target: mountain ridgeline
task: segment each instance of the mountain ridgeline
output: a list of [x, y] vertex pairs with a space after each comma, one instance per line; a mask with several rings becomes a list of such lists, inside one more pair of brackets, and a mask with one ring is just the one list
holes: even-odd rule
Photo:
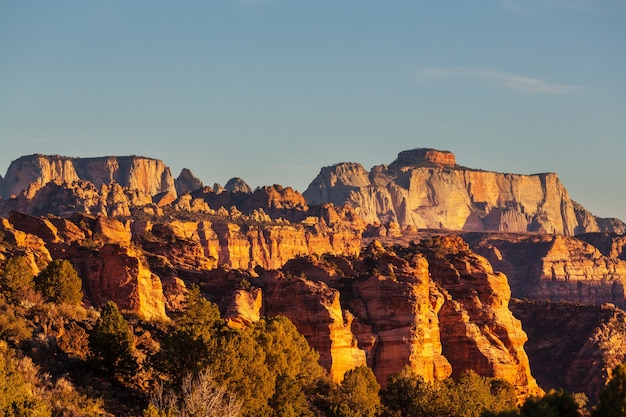
[[[429, 149], [416, 149], [398, 153], [398, 158], [389, 165], [377, 165], [368, 172], [358, 163], [341, 163], [323, 168], [303, 194], [305, 204], [318, 206], [331, 203], [338, 207], [349, 206], [368, 224], [398, 224], [401, 229], [423, 229], [555, 233], [569, 236], [592, 232], [625, 233], [626, 226], [621, 220], [598, 218], [571, 199], [566, 189], [554, 173], [527, 175], [499, 173], [466, 168], [458, 165], [453, 153]], [[29, 155], [11, 162], [3, 180], [0, 176], [0, 214], [7, 215], [10, 210], [17, 210], [31, 214], [64, 214], [78, 211], [113, 216], [128, 215], [132, 208], [154, 204], [161, 206], [170, 204], [183, 194], [199, 192], [207, 187], [187, 169], [183, 169], [178, 178], [174, 179], [169, 168], [162, 161], [138, 156], [83, 158], [73, 158], [58, 156]], [[216, 194], [227, 193], [252, 194], [252, 190], [240, 179], [232, 179], [225, 188], [216, 184], [210, 191]], [[208, 204], [231, 203], [236, 206], [237, 201], [225, 201], [225, 195], [210, 202], [205, 192], [204, 198]]]
[[347, 204], [355, 208], [364, 221], [370, 224], [396, 222], [402, 227], [409, 227], [417, 229], [434, 229], [476, 231], [534, 232], [570, 235], [589, 232], [614, 232], [623, 233], [626, 229], [624, 223], [618, 220], [597, 218], [571, 199], [567, 191], [554, 172], [531, 175], [508, 174], [471, 169], [457, 165], [455, 156], [451, 152], [428, 149], [416, 149], [402, 152], [392, 164], [375, 166], [368, 173], [362, 165], [355, 163], [342, 163], [323, 168], [303, 194], [310, 204], [332, 203], [336, 205]]

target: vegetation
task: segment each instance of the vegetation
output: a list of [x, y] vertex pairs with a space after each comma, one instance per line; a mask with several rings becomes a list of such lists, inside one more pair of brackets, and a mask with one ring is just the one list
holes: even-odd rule
[[592, 417], [618, 417], [626, 416], [626, 363], [622, 363], [614, 369], [610, 380], [601, 393], [598, 403], [592, 413]]
[[133, 354], [134, 346], [132, 333], [127, 322], [120, 312], [117, 306], [113, 301], [109, 301], [102, 309], [100, 317], [96, 323], [89, 337], [90, 358], [96, 369], [108, 375], [124, 378], [132, 377], [138, 368], [136, 360]]
[[33, 283], [34, 273], [27, 258], [23, 256], [19, 256], [9, 258], [0, 265], [0, 297], [10, 303], [17, 303], [21, 300], [27, 292], [33, 288]]
[[458, 380], [450, 379], [438, 382], [428, 383], [409, 369], [405, 369], [400, 373], [389, 377], [387, 388], [382, 397], [385, 408], [384, 416], [391, 417], [417, 417], [440, 416], [478, 417], [486, 413], [494, 413], [509, 412], [515, 410], [516, 398], [514, 388], [511, 384], [498, 379], [482, 377], [471, 371], [463, 373]]
[[72, 264], [66, 260], [59, 259], [53, 261], [38, 275], [34, 279], [36, 289], [49, 301], [56, 303], [64, 303], [76, 305], [82, 301], [83, 294], [81, 290], [82, 282]]

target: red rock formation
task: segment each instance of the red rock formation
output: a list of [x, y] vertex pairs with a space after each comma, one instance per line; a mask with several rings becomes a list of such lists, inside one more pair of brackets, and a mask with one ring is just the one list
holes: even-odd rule
[[269, 316], [282, 315], [290, 319], [301, 333], [305, 335], [310, 345], [320, 353], [320, 364], [329, 370], [331, 378], [337, 382], [341, 381], [345, 372], [357, 366], [366, 365], [365, 352], [357, 346], [356, 340], [351, 330], [352, 316], [343, 312], [338, 291], [321, 282], [314, 282], [299, 278], [287, 279], [281, 277], [264, 282], [264, 313]]
[[558, 389], [563, 388], [571, 392], [584, 392], [589, 398], [592, 404], [597, 401], [599, 393], [606, 383], [610, 370], [626, 360], [626, 313], [610, 305], [597, 306], [566, 303], [546, 303], [522, 301], [518, 300], [511, 304], [512, 311], [522, 322], [529, 339], [526, 347], [532, 368], [541, 386], [547, 389]]
[[134, 312], [149, 319], [166, 317], [165, 312], [165, 301], [160, 280], [141, 259], [141, 253], [132, 248], [115, 244], [105, 244], [98, 250], [90, 250], [77, 247], [73, 253], [69, 253], [68, 257], [75, 267], [83, 281], [83, 290], [88, 298], [96, 307], [101, 307], [111, 299], [123, 310]]
[[[400, 371], [406, 364], [428, 381], [460, 374], [463, 370], [472, 369], [483, 375], [499, 377], [517, 385], [521, 397], [540, 391], [530, 371], [523, 345], [527, 337], [508, 308], [510, 291], [504, 274], [495, 274], [485, 259], [470, 252], [466, 244], [458, 238], [446, 238], [437, 246], [447, 255], [444, 259], [428, 248], [397, 249], [399, 256], [374, 242], [358, 259], [328, 256], [318, 257], [304, 257], [290, 261], [283, 268], [284, 273], [295, 278], [285, 279], [273, 274], [262, 275], [259, 285], [263, 288], [265, 313], [269, 315], [282, 314], [293, 320], [297, 328], [322, 355], [324, 365], [336, 376], [349, 369], [347, 358], [353, 357], [356, 350], [362, 351], [380, 383], [384, 385], [388, 375]], [[357, 344], [336, 343], [337, 340], [348, 340], [350, 333]], [[342, 315], [334, 313], [335, 321], [329, 311], [343, 311]]]
[[488, 235], [476, 234], [466, 236], [475, 251], [487, 257], [496, 269], [502, 271], [508, 276], [514, 297], [531, 299], [541, 301], [564, 301], [598, 305], [609, 302], [622, 307], [626, 306], [626, 261], [619, 258], [619, 243], [615, 243], [614, 253], [617, 257], [603, 255], [597, 248], [578, 238], [561, 236], [539, 235], [492, 234]]
[[533, 394], [538, 390], [535, 380], [531, 375], [527, 356], [523, 347], [527, 339], [520, 322], [512, 314], [508, 307], [510, 296], [510, 289], [505, 274], [495, 273], [487, 260], [481, 256], [471, 253], [468, 246], [461, 238], [449, 236], [434, 239], [435, 248], [431, 251], [427, 251], [430, 272], [435, 282], [443, 288], [445, 300], [439, 313], [440, 327], [447, 330], [441, 336], [444, 354], [453, 366], [453, 375], [458, 376], [462, 370], [472, 369], [480, 374], [504, 379], [512, 383], [526, 395]]
[[403, 166], [431, 164], [452, 166], [456, 165], [455, 155], [448, 151], [442, 151], [433, 149], [422, 148], [400, 152], [397, 159], [394, 163]]

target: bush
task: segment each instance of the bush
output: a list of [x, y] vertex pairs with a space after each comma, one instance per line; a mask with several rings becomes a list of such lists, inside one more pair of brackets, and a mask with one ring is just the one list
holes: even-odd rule
[[611, 379], [600, 393], [599, 401], [592, 413], [592, 417], [603, 417], [626, 416], [626, 364], [620, 364], [613, 370]]
[[70, 262], [66, 260], [53, 260], [35, 279], [35, 288], [49, 301], [57, 303], [64, 303], [76, 305], [82, 301], [83, 294], [81, 293], [82, 282], [77, 273]]
[[129, 377], [134, 375], [138, 368], [136, 360], [133, 355], [134, 348], [133, 335], [128, 324], [113, 301], [109, 301], [101, 310], [101, 315], [89, 336], [90, 359], [97, 369], [107, 374], [116, 376]]
[[386, 407], [385, 416], [422, 417], [439, 415], [465, 417], [472, 417], [512, 411], [515, 407], [515, 399], [514, 386], [502, 380], [480, 376], [472, 371], [465, 372], [456, 380], [450, 378], [446, 380], [428, 383], [407, 368], [400, 373], [390, 377], [387, 388], [383, 394], [383, 402]]
[[224, 387], [216, 383], [210, 371], [204, 370], [194, 378], [190, 373], [185, 377], [181, 389], [164, 391], [162, 387], [158, 387], [151, 397], [149, 407], [143, 411], [143, 417], [167, 417], [190, 416], [219, 417], [238, 417], [241, 413], [242, 403], [232, 394], [228, 393]]
[[5, 416], [51, 417], [51, 408], [36, 394], [38, 390], [34, 385], [32, 380], [36, 380], [36, 372], [28, 359], [20, 359], [7, 347], [5, 343], [0, 342], [0, 415]]
[[0, 267], [0, 294], [6, 301], [14, 304], [19, 302], [23, 299], [24, 295], [28, 290], [33, 288], [33, 281], [34, 273], [26, 257], [18, 256], [6, 260]]

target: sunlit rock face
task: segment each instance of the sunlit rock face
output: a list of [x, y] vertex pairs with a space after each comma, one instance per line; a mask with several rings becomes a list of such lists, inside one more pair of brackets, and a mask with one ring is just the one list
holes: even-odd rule
[[7, 171], [7, 179], [1, 183], [0, 195], [5, 200], [0, 202], [0, 213], [5, 216], [12, 210], [38, 215], [50, 213], [67, 217], [76, 212], [114, 216], [129, 216], [132, 208], [151, 204], [162, 205], [168, 204], [175, 200], [177, 194], [170, 170], [162, 161], [136, 156], [88, 158], [73, 158], [58, 156], [31, 155], [20, 158], [12, 162]]
[[28, 190], [30, 185], [35, 184], [41, 187], [50, 182], [56, 182], [70, 183], [80, 180], [88, 181], [98, 188], [103, 184], [114, 182], [128, 188], [150, 195], [155, 195], [161, 193], [176, 193], [173, 178], [169, 169], [162, 161], [138, 156], [82, 158], [72, 158], [60, 156], [31, 155], [22, 157], [12, 162], [3, 181], [2, 197], [7, 198], [12, 195], [18, 195], [23, 191]]
[[[510, 289], [505, 275], [494, 272], [487, 259], [472, 252], [461, 238], [450, 237], [437, 240], [437, 251], [417, 249], [388, 249], [374, 241], [358, 258], [341, 256], [303, 257], [290, 260], [280, 271], [261, 271], [259, 278], [250, 278], [251, 285], [262, 289], [263, 307], [261, 314], [288, 316], [320, 354], [322, 363], [336, 380], [340, 380], [345, 371], [364, 363], [371, 367], [380, 383], [384, 385], [388, 376], [408, 366], [427, 381], [439, 380], [472, 369], [483, 375], [502, 378], [516, 385], [520, 396], [526, 396], [540, 391], [531, 373], [524, 347], [526, 335], [509, 309]], [[238, 292], [231, 292], [237, 295], [221, 296], [231, 317], [237, 317], [234, 300], [242, 298]], [[242, 319], [250, 316], [248, 303], [242, 306]]]
[[319, 204], [331, 202], [339, 206], [346, 204], [352, 206], [367, 223], [376, 224], [398, 223], [403, 228], [479, 231], [483, 230], [496, 231], [553, 233], [572, 235], [579, 233], [601, 231], [625, 231], [624, 223], [614, 220], [598, 219], [571, 200], [567, 191], [553, 172], [531, 175], [508, 174], [470, 169], [457, 165], [454, 153], [429, 149], [418, 149], [401, 152], [392, 164], [375, 166], [369, 172], [358, 163], [343, 163], [323, 168], [303, 194], [309, 204]]

